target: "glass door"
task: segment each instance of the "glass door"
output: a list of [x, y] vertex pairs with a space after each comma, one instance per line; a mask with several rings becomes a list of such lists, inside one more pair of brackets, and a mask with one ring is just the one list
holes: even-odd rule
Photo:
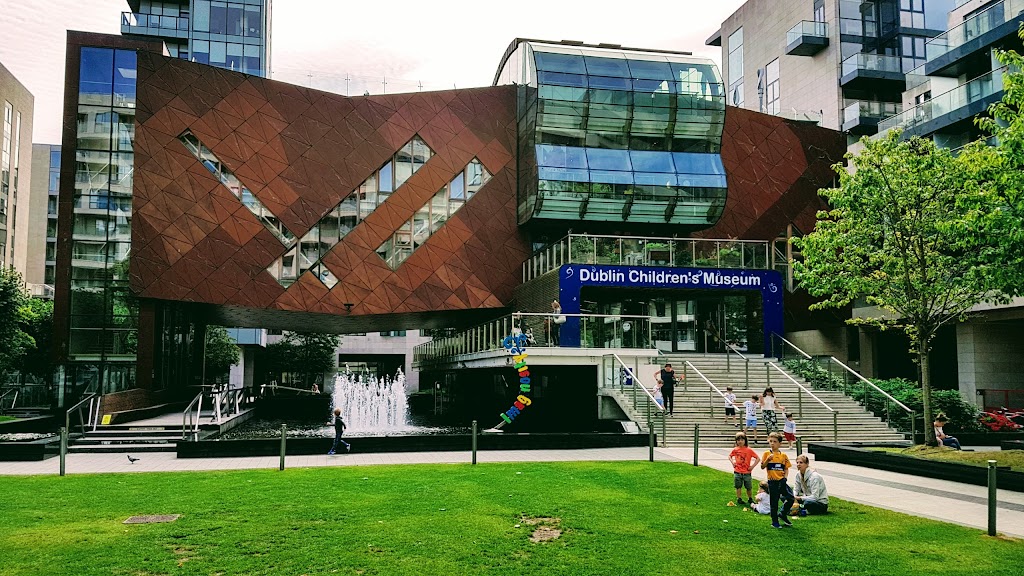
[[672, 301], [674, 327], [672, 348], [672, 352], [697, 351], [696, 301], [678, 299]]

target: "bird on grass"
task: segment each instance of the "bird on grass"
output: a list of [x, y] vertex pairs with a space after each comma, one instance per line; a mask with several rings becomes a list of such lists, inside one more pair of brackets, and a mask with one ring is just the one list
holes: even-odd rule
[[141, 460], [138, 458], [133, 458], [132, 456], [128, 455], [127, 456], [127, 457], [130, 463], [133, 464], [137, 461]]

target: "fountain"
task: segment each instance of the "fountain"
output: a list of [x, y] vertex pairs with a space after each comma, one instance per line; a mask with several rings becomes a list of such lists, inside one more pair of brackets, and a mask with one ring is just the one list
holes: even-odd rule
[[331, 403], [331, 411], [338, 406], [342, 411], [342, 417], [346, 424], [346, 435], [370, 435], [375, 436], [399, 434], [421, 431], [421, 427], [412, 426], [408, 422], [408, 402], [405, 390], [405, 377], [400, 369], [393, 378], [386, 376], [378, 378], [368, 373], [354, 373], [347, 371], [337, 375], [334, 382]]

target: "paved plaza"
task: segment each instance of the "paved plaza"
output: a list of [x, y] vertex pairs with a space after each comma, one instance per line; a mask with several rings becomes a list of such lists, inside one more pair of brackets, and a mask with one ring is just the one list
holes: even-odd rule
[[[830, 462], [815, 462], [811, 463], [825, 478], [830, 496], [858, 503], [983, 530], [987, 530], [987, 488]], [[112, 454], [69, 454], [66, 462], [67, 474], [111, 473], [182, 472], [214, 470], [277, 469], [280, 457], [257, 457], [178, 459], [173, 453], [142, 453], [133, 455], [138, 461], [130, 463], [125, 453]], [[393, 464], [441, 464], [470, 463], [471, 453], [467, 452], [425, 452], [290, 456], [285, 460], [288, 468], [338, 466], [367, 466]], [[648, 447], [567, 450], [478, 451], [478, 463], [576, 461], [640, 461], [648, 459]], [[998, 490], [998, 529], [1005, 535], [1024, 539], [1024, 493]], [[0, 462], [0, 475], [20, 475], [59, 474], [59, 458], [54, 458], [40, 462]], [[727, 460], [729, 448], [707, 448], [700, 451], [698, 464], [729, 472], [733, 469]], [[691, 448], [657, 448], [656, 460], [677, 462], [682, 466], [692, 465], [693, 453]], [[733, 497], [731, 481], [723, 481], [722, 505]], [[794, 451], [787, 451], [792, 460], [796, 455]]]

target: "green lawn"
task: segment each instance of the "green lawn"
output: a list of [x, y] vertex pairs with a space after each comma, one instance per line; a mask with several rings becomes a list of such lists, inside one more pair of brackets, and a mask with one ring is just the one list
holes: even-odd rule
[[874, 450], [920, 458], [976, 465], [986, 467], [988, 459], [996, 460], [998, 466], [1010, 466], [1012, 470], [1024, 472], [1024, 450], [1016, 450], [981, 452], [971, 452], [959, 451], [946, 447], [932, 447], [921, 445], [905, 448], [871, 448]]
[[0, 415], [0, 422], [10, 421], [15, 420], [15, 418], [10, 416]]
[[[0, 574], [381, 574], [449, 575], [490, 574], [687, 574], [691, 575], [840, 574], [1019, 574], [1024, 542], [984, 536], [983, 532], [834, 500], [830, 517], [800, 518], [792, 530], [771, 530], [768, 518], [725, 505], [733, 494], [730, 474], [680, 463], [619, 462], [349, 467], [277, 470], [31, 477], [0, 477], [3, 505], [0, 521]], [[522, 518], [554, 517], [563, 533], [557, 540], [538, 544], [529, 540], [533, 527]], [[176, 523], [123, 526], [130, 514], [183, 514]]]

